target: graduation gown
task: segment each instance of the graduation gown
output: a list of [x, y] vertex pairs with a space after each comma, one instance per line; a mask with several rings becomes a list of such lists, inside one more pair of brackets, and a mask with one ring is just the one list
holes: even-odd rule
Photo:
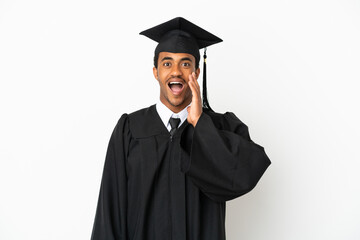
[[156, 110], [155, 104], [147, 108], [128, 114], [122, 115], [113, 132], [109, 143], [104, 167], [96, 214], [91, 239], [97, 240], [225, 240], [225, 202], [242, 195], [253, 189], [271, 162], [262, 147], [256, 144], [250, 139], [247, 126], [243, 123], [232, 113], [220, 114], [204, 110], [195, 128], [185, 121], [177, 130], [172, 138]]

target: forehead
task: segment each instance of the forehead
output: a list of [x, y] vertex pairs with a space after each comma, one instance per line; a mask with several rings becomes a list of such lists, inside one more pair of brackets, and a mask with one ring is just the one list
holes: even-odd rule
[[179, 60], [185, 59], [185, 58], [189, 59], [193, 62], [195, 62], [195, 57], [193, 55], [186, 53], [178, 53], [164, 52], [160, 52], [159, 55], [159, 61], [160, 61], [164, 58], [170, 58], [176, 61]]

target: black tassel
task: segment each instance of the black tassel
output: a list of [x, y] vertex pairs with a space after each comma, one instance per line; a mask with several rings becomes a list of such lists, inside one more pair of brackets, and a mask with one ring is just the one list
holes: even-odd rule
[[205, 48], [203, 58], [204, 58], [203, 65], [203, 107], [206, 108], [211, 111], [214, 112], [210, 106], [207, 98], [207, 94], [206, 77], [206, 61], [207, 57], [206, 52], [207, 48]]

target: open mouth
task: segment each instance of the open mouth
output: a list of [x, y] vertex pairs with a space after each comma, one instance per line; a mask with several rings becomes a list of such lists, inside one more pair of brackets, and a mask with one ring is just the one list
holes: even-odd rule
[[182, 82], [178, 82], [172, 81], [174, 82], [169, 82], [168, 85], [170, 89], [174, 95], [178, 95], [181, 94], [182, 90], [183, 90], [184, 86]]

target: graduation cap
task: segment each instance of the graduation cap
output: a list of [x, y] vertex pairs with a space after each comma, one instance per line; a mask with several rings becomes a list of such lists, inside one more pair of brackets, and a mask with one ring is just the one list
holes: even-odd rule
[[207, 108], [211, 110], [207, 99], [206, 82], [206, 47], [223, 41], [216, 36], [185, 19], [181, 17], [178, 17], [158, 25], [147, 30], [141, 32], [140, 34], [146, 36], [155, 41], [159, 43], [158, 44], [155, 50], [155, 57], [161, 52], [184, 53], [190, 54], [194, 56], [197, 62], [200, 60], [200, 56], [199, 49], [205, 48], [204, 51], [203, 82], [203, 107]]

